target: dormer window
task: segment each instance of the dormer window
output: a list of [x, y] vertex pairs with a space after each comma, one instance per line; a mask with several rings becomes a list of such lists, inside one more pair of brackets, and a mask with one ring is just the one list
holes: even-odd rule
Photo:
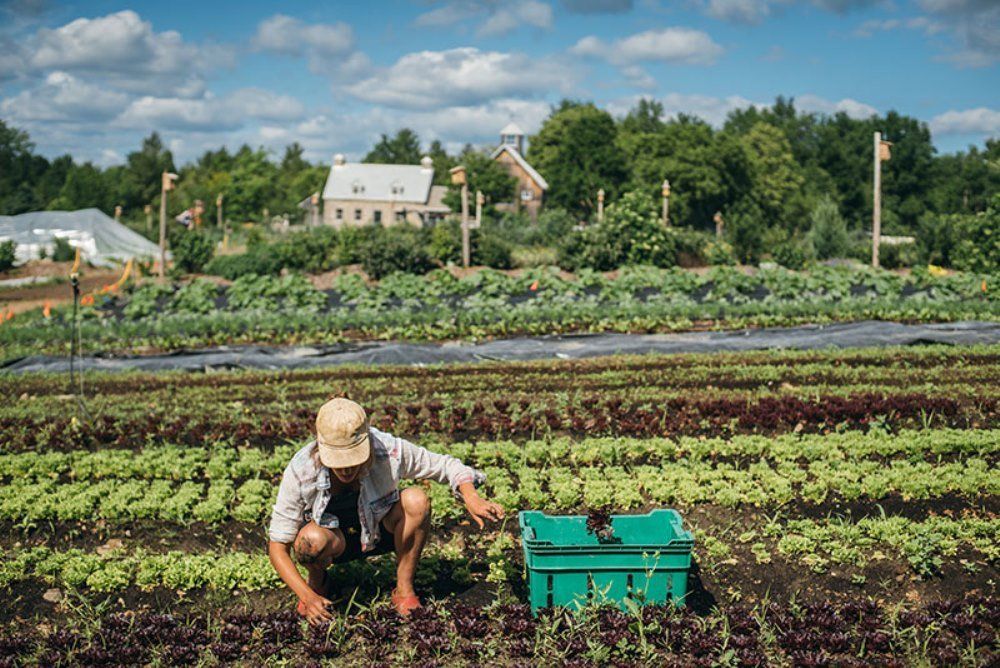
[[359, 181], [354, 181], [352, 184], [352, 192], [356, 195], [365, 193], [365, 186]]
[[390, 191], [392, 195], [402, 195], [404, 191], [404, 188], [402, 184], [398, 182], [393, 182], [390, 187]]

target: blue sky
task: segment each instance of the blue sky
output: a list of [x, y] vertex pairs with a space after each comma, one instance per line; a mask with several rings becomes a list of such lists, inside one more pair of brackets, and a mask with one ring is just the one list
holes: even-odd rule
[[1000, 135], [1000, 0], [493, 0], [299, 3], [229, 2], [47, 2], [43, 0], [0, 1], [0, 119], [29, 131], [40, 152], [51, 157], [67, 152], [102, 165], [116, 164], [151, 131], [158, 130], [182, 162], [206, 150], [247, 143], [280, 153], [285, 144], [298, 140], [313, 160], [327, 162], [336, 151], [358, 159], [380, 134], [411, 126], [425, 142], [438, 138], [453, 151], [465, 143], [494, 144], [499, 128], [513, 119], [529, 133], [537, 130], [553, 103], [564, 97], [590, 100], [621, 116], [641, 97], [660, 99], [669, 114], [691, 113], [719, 126], [732, 108], [771, 104], [777, 95], [794, 96], [798, 108], [827, 114], [842, 110], [857, 118], [894, 109], [928, 122], [939, 152], [952, 152]]

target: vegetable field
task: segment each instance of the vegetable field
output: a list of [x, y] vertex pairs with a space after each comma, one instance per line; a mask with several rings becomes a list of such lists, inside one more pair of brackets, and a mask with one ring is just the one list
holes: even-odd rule
[[[990, 666], [1000, 661], [998, 577], [1000, 573], [1000, 346], [599, 358], [581, 361], [292, 371], [91, 375], [85, 381], [87, 420], [67, 390], [65, 376], [2, 376], [0, 416], [0, 583], [5, 600], [0, 619], [0, 665], [467, 665]], [[391, 556], [334, 569], [337, 615], [328, 625], [310, 629], [291, 612], [294, 600], [268, 563], [264, 528], [282, 470], [293, 452], [309, 439], [316, 408], [331, 396], [347, 396], [368, 407], [375, 425], [438, 451], [452, 453], [488, 473], [485, 494], [511, 511], [506, 525], [479, 533], [443, 486], [429, 483], [435, 529], [417, 577], [418, 591], [432, 604], [409, 621], [398, 621], [385, 603], [395, 575]], [[533, 618], [525, 605], [515, 510], [538, 509], [554, 513], [643, 512], [655, 507], [676, 507], [695, 534], [695, 565], [684, 610], [653, 607], [631, 611], [597, 607], [575, 616], [552, 611]]]
[[[750, 275], [735, 267], [719, 266], [700, 274], [688, 270], [627, 267], [612, 275], [585, 270], [571, 276], [553, 268], [528, 270], [515, 277], [489, 268], [458, 279], [443, 268], [421, 276], [397, 272], [372, 285], [356, 274], [339, 275], [330, 289], [318, 290], [304, 276], [243, 276], [223, 288], [204, 278], [177, 285], [147, 283], [122, 296], [102, 295], [87, 300], [80, 327], [84, 350], [89, 353], [132, 353], [239, 343], [297, 344], [372, 339], [432, 340], [573, 332], [648, 332], [794, 325], [872, 319], [907, 322], [996, 321], [1000, 316], [995, 277], [964, 272], [942, 277], [920, 269], [907, 276], [865, 267], [820, 266], [806, 273], [775, 267]], [[20, 317], [0, 327], [0, 340], [5, 360], [28, 354], [68, 352], [69, 310]]]

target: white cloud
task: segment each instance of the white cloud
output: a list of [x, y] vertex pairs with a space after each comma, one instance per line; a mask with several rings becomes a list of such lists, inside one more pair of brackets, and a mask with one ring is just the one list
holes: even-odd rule
[[799, 110], [807, 112], [816, 112], [826, 114], [833, 114], [844, 111], [849, 117], [856, 119], [864, 119], [878, 114], [878, 110], [869, 105], [850, 98], [844, 98], [838, 101], [833, 101], [811, 94], [806, 94], [795, 98], [795, 105]]
[[651, 89], [656, 88], [656, 80], [642, 68], [636, 65], [626, 65], [621, 68], [622, 75], [626, 77], [630, 85], [636, 88]]
[[354, 36], [350, 26], [341, 22], [330, 24], [308, 24], [298, 19], [282, 14], [277, 14], [261, 21], [252, 42], [255, 48], [281, 54], [299, 56], [313, 51], [326, 55], [340, 55], [350, 52], [354, 46]]
[[995, 136], [1000, 135], [1000, 111], [983, 107], [965, 110], [951, 110], [935, 116], [929, 123], [931, 131], [935, 134], [981, 134], [989, 136]]
[[476, 105], [448, 107], [432, 110], [416, 110], [393, 112], [380, 107], [370, 111], [338, 115], [318, 114], [295, 124], [267, 125], [260, 128], [254, 142], [277, 150], [295, 140], [302, 144], [309, 159], [328, 162], [334, 153], [343, 153], [353, 160], [358, 160], [370, 149], [381, 133], [391, 133], [402, 127], [408, 127], [418, 133], [424, 147], [432, 140], [441, 140], [447, 150], [454, 153], [460, 151], [465, 143], [482, 146], [493, 146], [499, 142], [499, 130], [513, 119], [529, 134], [537, 130], [550, 112], [549, 104], [539, 101], [512, 99], [498, 99]]
[[249, 87], [220, 98], [208, 94], [201, 99], [191, 99], [144, 96], [133, 101], [114, 123], [122, 127], [192, 130], [217, 132], [234, 130], [244, 126], [249, 120], [280, 121], [296, 120], [304, 115], [304, 109], [301, 103], [293, 98]]
[[134, 11], [126, 10], [98, 18], [81, 18], [55, 29], [42, 28], [27, 43], [27, 66], [36, 71], [56, 70], [97, 76], [121, 89], [134, 91], [182, 94], [198, 94], [202, 90], [201, 78], [209, 70], [232, 65], [232, 52], [220, 47], [186, 43], [176, 31], [155, 32], [150, 22], [142, 20]]
[[109, 148], [106, 148], [101, 151], [100, 156], [97, 161], [98, 165], [105, 168], [115, 165], [119, 165], [124, 163], [125, 159], [121, 154], [114, 150]]
[[919, 16], [906, 19], [888, 19], [882, 20], [874, 19], [863, 22], [854, 32], [855, 36], [868, 38], [878, 31], [890, 31], [900, 29], [906, 29], [919, 31], [929, 36], [937, 34], [947, 29], [942, 23], [934, 21], [924, 16]]
[[771, 14], [771, 0], [709, 0], [705, 10], [708, 15], [718, 19], [738, 23], [744, 23], [755, 24], [760, 22]]
[[531, 59], [523, 55], [491, 51], [482, 51], [471, 46], [443, 51], [422, 51], [409, 54], [401, 58], [393, 65], [369, 78], [347, 87], [351, 93], [366, 101], [404, 108], [432, 108], [471, 105], [498, 98], [527, 96], [554, 91], [566, 91], [574, 77], [568, 68], [552, 60]]
[[570, 12], [585, 14], [608, 13], [623, 13], [631, 10], [633, 6], [633, 0], [561, 0], [561, 4]]
[[12, 119], [23, 122], [68, 122], [105, 121], [117, 116], [128, 103], [128, 95], [82, 81], [67, 73], [57, 71], [49, 74], [41, 85], [23, 91], [0, 102], [0, 112]]
[[330, 24], [309, 24], [296, 18], [281, 14], [276, 14], [260, 22], [251, 43], [254, 48], [260, 51], [295, 57], [306, 57], [310, 71], [339, 82], [355, 80], [369, 73], [372, 65], [364, 53], [355, 49], [355, 39], [351, 26], [342, 22]]
[[481, 22], [475, 33], [482, 37], [497, 36], [509, 33], [521, 27], [548, 29], [552, 26], [553, 16], [552, 8], [549, 4], [536, 0], [450, 0], [444, 4], [419, 15], [413, 23], [418, 27], [449, 27], [475, 19]]
[[497, 7], [477, 32], [480, 36], [492, 36], [505, 34], [519, 27], [532, 27], [544, 29], [551, 28], [553, 16], [551, 5], [533, 0], [520, 0], [516, 2], [504, 2]]
[[708, 34], [702, 31], [685, 28], [666, 28], [642, 32], [608, 43], [594, 35], [581, 38], [570, 51], [573, 55], [601, 58], [618, 65], [622, 65], [644, 61], [654, 61], [680, 64], [709, 65], [715, 62], [724, 50], [721, 46], [714, 42]]

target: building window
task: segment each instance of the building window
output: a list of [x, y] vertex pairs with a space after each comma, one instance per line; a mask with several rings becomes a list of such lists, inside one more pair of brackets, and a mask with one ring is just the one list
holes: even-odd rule
[[382, 211], [377, 209], [374, 213], [374, 222], [377, 224], [381, 224], [382, 220]]
[[521, 190], [520, 196], [522, 201], [530, 201], [534, 199], [534, 195], [532, 190], [527, 188]]
[[336, 208], [335, 213], [335, 219], [339, 221], [339, 220], [343, 220], [343, 209], [341, 208]]
[[354, 220], [357, 221], [361, 221], [362, 217], [362, 210], [360, 209], [355, 209], [354, 212]]
[[406, 221], [406, 210], [395, 211], [395, 220], [398, 224]]

